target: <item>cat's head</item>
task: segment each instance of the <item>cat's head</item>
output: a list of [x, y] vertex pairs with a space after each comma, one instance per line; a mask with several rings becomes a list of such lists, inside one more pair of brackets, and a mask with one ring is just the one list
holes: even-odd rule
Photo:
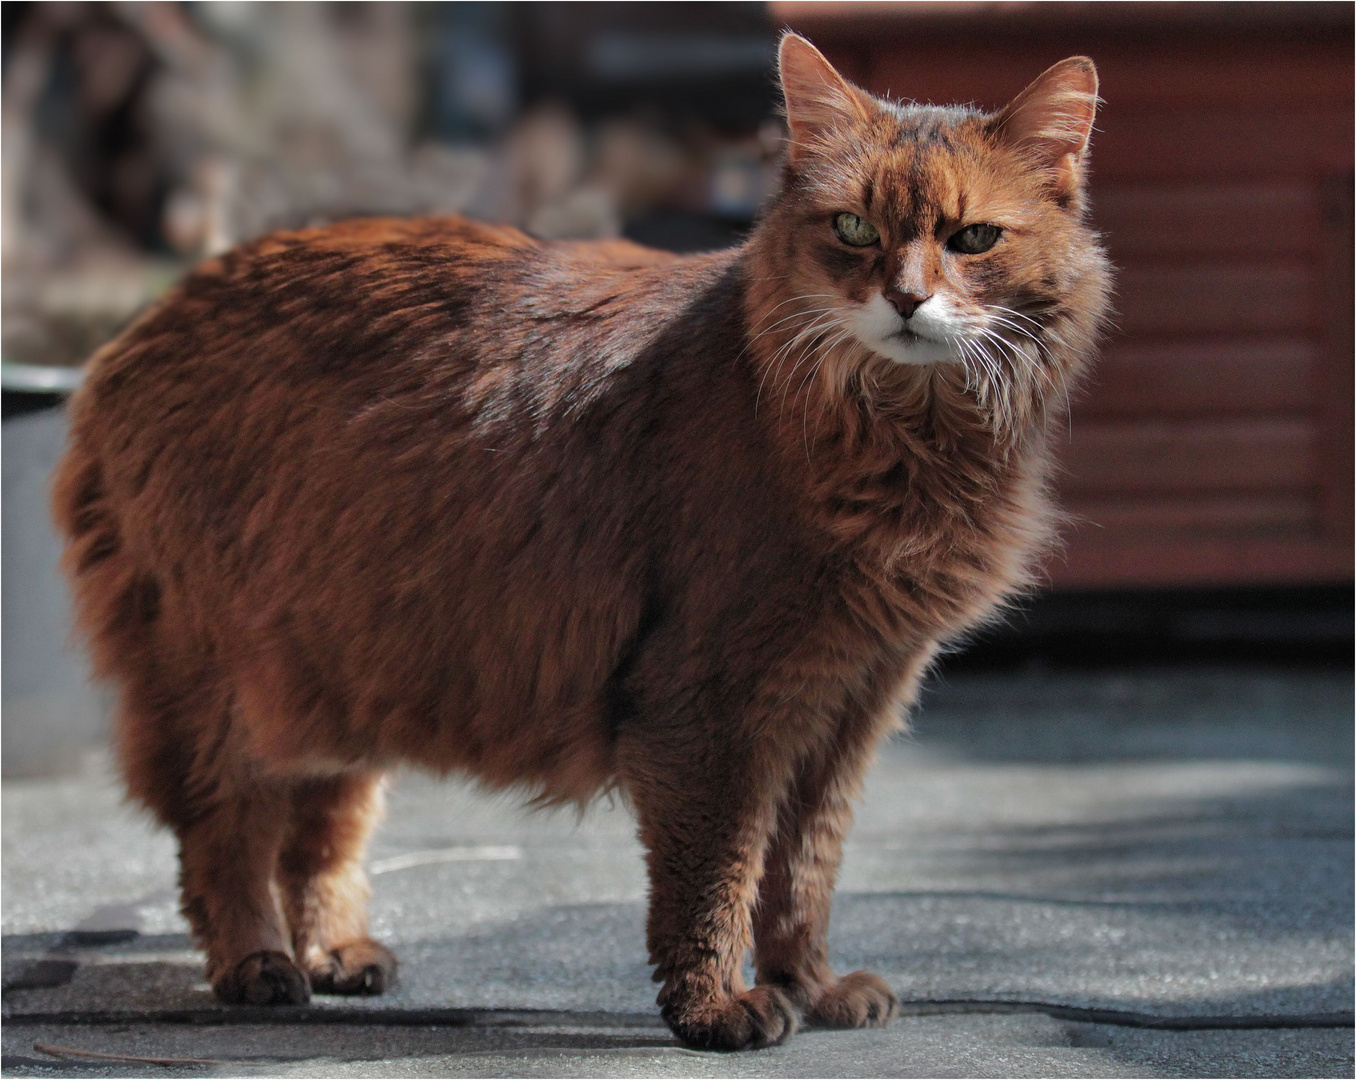
[[[1084, 219], [1084, 177], [1099, 84], [1092, 61], [1077, 56], [1050, 67], [1001, 112], [887, 102], [849, 84], [807, 40], [789, 33], [781, 41], [780, 69], [789, 133], [784, 186], [754, 237], [755, 335], [766, 334], [781, 349], [791, 338], [906, 365], [960, 364], [979, 372], [1053, 362], [1050, 354], [1086, 350], [1105, 305], [1108, 286], [1104, 257]], [[782, 352], [793, 357], [801, 346], [790, 343]]]

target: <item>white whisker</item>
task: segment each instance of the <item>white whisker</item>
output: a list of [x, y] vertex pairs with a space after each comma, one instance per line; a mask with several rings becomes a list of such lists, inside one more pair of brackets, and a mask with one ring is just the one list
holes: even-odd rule
[[[801, 351], [784, 384], [782, 398], [782, 412], [784, 413], [786, 402], [786, 394], [797, 371], [806, 360], [814, 355], [812, 350], [822, 337], [844, 324], [839, 320], [820, 321], [816, 326], [816, 333], [810, 337], [805, 346]], [[794, 409], [794, 396], [791, 403]]]
[[[807, 333], [813, 331], [821, 320], [813, 317], [814, 313], [798, 313], [803, 317], [811, 318], [810, 325], [800, 329], [786, 342], [776, 350], [768, 361], [761, 378], [755, 400], [755, 416], [758, 410], [764, 384], [775, 368], [779, 367], [785, 357]], [[741, 357], [753, 343], [751, 341], [740, 354]], [[837, 309], [818, 309], [822, 313], [826, 313]]]

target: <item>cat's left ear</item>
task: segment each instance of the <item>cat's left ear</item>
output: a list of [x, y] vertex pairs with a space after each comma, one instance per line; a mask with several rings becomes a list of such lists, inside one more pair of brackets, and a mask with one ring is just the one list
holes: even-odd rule
[[1039, 167], [1049, 170], [1056, 192], [1065, 196], [1073, 195], [1081, 185], [1098, 98], [1098, 80], [1095, 67], [1090, 58], [1079, 56], [1061, 61], [1044, 72], [992, 120], [992, 129], [1003, 141], [1020, 149]]
[[779, 74], [784, 96], [789, 133], [789, 160], [793, 166], [808, 152], [831, 141], [833, 134], [867, 119], [868, 115], [864, 101], [865, 95], [846, 81], [808, 40], [788, 31], [781, 40], [779, 50]]

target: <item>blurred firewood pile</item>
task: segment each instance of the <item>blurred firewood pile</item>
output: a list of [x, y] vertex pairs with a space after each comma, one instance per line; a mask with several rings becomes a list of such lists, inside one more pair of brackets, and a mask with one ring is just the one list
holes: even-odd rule
[[[463, 214], [517, 225], [542, 238], [611, 237], [656, 209], [746, 224], [774, 183], [781, 128], [773, 118], [735, 132], [649, 105], [585, 117], [564, 98], [541, 94], [522, 108], [507, 60], [465, 23], [465, 10], [495, 5], [321, 4], [34, 3], [7, 6], [3, 90], [3, 351], [6, 364], [76, 365], [194, 262], [268, 231], [369, 214]], [[429, 87], [458, 90], [469, 124], [448, 123]], [[453, 24], [428, 25], [434, 9], [453, 9]]]

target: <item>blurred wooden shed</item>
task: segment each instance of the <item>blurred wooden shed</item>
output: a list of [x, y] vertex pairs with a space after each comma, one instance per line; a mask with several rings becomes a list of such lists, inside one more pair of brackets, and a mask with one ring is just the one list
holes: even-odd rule
[[770, 5], [775, 20], [810, 37], [848, 77], [876, 93], [936, 103], [971, 101], [986, 109], [999, 107], [1051, 63], [1073, 54], [1088, 54], [1098, 63], [1104, 100], [1092, 153], [1093, 217], [1118, 268], [1118, 329], [1109, 337], [1094, 383], [1075, 404], [1060, 494], [1078, 520], [1048, 573], [1056, 587], [1341, 584], [1353, 577], [1353, 6], [1345, 3], [783, 3]]

